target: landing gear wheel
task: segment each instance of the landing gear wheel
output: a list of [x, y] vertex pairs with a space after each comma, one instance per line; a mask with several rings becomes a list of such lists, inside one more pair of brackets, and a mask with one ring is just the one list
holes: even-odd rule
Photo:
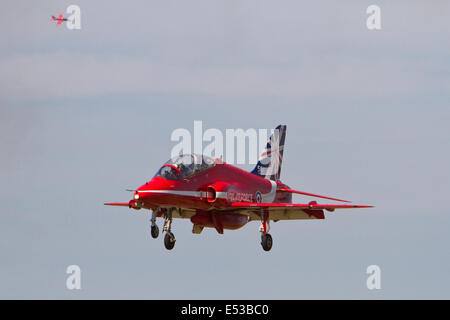
[[261, 236], [261, 244], [264, 250], [266, 251], [270, 251], [272, 247], [272, 242], [273, 244], [272, 238], [270, 234], [266, 233]]
[[172, 250], [174, 248], [175, 242], [176, 241], [174, 236], [171, 232], [167, 232], [164, 238], [164, 244], [166, 249], [168, 250]]
[[158, 237], [159, 233], [159, 229], [157, 225], [152, 225], [151, 228], [151, 234], [152, 238], [156, 239]]

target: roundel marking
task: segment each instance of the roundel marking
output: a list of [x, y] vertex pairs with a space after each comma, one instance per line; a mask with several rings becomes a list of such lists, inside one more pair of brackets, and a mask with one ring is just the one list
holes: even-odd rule
[[262, 197], [261, 192], [257, 191], [255, 194], [255, 202], [257, 203], [261, 203], [262, 201]]

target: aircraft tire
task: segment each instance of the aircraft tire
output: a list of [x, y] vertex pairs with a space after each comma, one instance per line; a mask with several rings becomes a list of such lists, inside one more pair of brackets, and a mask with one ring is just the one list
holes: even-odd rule
[[273, 242], [272, 238], [270, 234], [266, 233], [261, 236], [261, 244], [264, 250], [266, 251], [270, 251], [272, 247]]
[[164, 244], [166, 249], [168, 250], [172, 250], [174, 247], [175, 243], [175, 239], [174, 235], [171, 232], [167, 232], [164, 238]]
[[159, 229], [157, 225], [153, 225], [152, 227], [151, 225], [151, 234], [152, 238], [156, 239], [159, 235]]

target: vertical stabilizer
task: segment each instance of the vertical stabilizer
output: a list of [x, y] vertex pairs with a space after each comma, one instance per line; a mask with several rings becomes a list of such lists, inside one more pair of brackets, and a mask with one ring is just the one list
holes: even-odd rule
[[261, 155], [260, 154], [259, 160], [255, 168], [251, 171], [252, 173], [271, 180], [279, 180], [280, 178], [281, 169], [287, 126], [285, 125], [280, 125], [275, 128], [274, 132], [268, 141], [265, 149]]

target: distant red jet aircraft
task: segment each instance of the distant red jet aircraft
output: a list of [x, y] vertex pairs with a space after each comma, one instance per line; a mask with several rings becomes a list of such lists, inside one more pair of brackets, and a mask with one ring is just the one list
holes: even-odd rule
[[52, 21], [57, 21], [56, 25], [59, 25], [63, 23], [61, 22], [68, 21], [70, 20], [67, 18], [63, 18], [62, 12], [61, 14], [60, 12], [59, 17], [51, 16], [51, 21], [54, 22]]
[[315, 201], [303, 204], [292, 204], [292, 193], [344, 202], [350, 201], [294, 190], [279, 181], [286, 133], [286, 125], [280, 125], [275, 129], [273, 134], [268, 140], [265, 151], [261, 155], [257, 164], [253, 171], [249, 172], [223, 162], [219, 159], [215, 159], [202, 155], [191, 154], [181, 155], [166, 162], [151, 180], [135, 190], [133, 199], [125, 203], [105, 203], [105, 205], [129, 207], [138, 210], [143, 208], [152, 210], [151, 227], [151, 236], [156, 239], [160, 233], [155, 218], [160, 217], [164, 218], [163, 232], [166, 231], [164, 242], [166, 249], [171, 250], [175, 244], [175, 238], [171, 230], [172, 218], [188, 218], [193, 224], [193, 233], [200, 234], [204, 227], [215, 228], [219, 234], [223, 234], [224, 229], [234, 230], [240, 228], [252, 220], [260, 220], [261, 244], [265, 251], [269, 251], [272, 246], [272, 238], [269, 232], [269, 221], [301, 219], [325, 219], [324, 210], [332, 212], [336, 209], [353, 208], [367, 208], [372, 206], [362, 206], [346, 204], [319, 204]]

